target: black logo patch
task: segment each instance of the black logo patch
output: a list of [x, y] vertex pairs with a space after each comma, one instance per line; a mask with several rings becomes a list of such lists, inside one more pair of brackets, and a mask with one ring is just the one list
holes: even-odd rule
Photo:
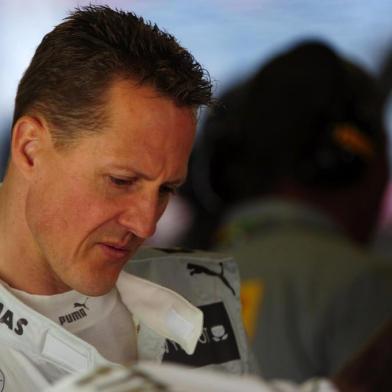
[[212, 276], [215, 276], [220, 279], [223, 283], [232, 293], [235, 297], [235, 291], [228, 281], [224, 275], [224, 268], [223, 263], [219, 263], [221, 270], [219, 273], [197, 264], [190, 263], [186, 266], [190, 271], [190, 275], [201, 274], [201, 273]]
[[202, 335], [200, 337], [195, 351], [193, 355], [189, 355], [176, 343], [170, 340], [166, 340], [165, 352], [163, 358], [163, 362], [173, 362], [196, 367], [200, 367], [212, 364], [219, 364], [234, 360], [240, 359], [239, 352], [233, 329], [223, 302], [216, 303], [198, 307], [204, 313], [204, 323]]

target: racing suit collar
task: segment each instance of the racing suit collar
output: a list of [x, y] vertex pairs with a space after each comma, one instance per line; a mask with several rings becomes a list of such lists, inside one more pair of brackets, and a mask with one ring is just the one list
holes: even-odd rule
[[[56, 323], [26, 305], [8, 291], [5, 284], [0, 284], [0, 342], [6, 346], [14, 348], [18, 351], [25, 351], [44, 359], [69, 372], [88, 370], [95, 366], [109, 362], [99, 354], [97, 350], [91, 345], [66, 330]], [[202, 329], [203, 317], [201, 311], [195, 307], [175, 292], [143, 279], [121, 272], [117, 285], [122, 300], [137, 322], [145, 324], [157, 334], [175, 341], [182, 346], [187, 353], [193, 353]]]

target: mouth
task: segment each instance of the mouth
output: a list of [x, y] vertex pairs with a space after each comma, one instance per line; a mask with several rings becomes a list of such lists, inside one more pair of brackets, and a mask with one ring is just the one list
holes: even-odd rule
[[100, 243], [98, 244], [102, 250], [105, 254], [107, 256], [111, 259], [119, 260], [123, 260], [128, 257], [131, 253], [131, 250], [129, 246], [123, 246], [115, 244], [109, 243]]

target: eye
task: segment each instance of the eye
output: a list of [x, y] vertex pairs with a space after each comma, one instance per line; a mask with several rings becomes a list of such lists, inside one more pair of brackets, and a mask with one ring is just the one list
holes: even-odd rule
[[163, 196], [168, 195], [172, 195], [176, 194], [178, 190], [177, 186], [162, 186], [160, 189], [160, 194]]
[[132, 178], [122, 178], [113, 176], [109, 176], [109, 179], [112, 184], [118, 187], [125, 187], [130, 186], [134, 184], [136, 180]]

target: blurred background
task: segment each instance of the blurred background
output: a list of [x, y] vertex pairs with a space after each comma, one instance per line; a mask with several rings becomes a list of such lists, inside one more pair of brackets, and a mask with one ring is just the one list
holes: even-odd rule
[[[21, 0], [0, 0], [0, 83], [2, 88], [0, 98], [0, 175], [2, 175], [7, 157], [7, 147], [15, 93], [18, 81], [29, 62], [37, 45], [46, 33], [75, 7], [90, 4], [107, 4], [111, 6], [133, 11], [154, 22], [177, 37], [181, 44], [190, 50], [201, 64], [207, 69], [215, 83], [215, 93], [217, 97], [232, 85], [251, 74], [259, 65], [281, 50], [299, 40], [311, 37], [323, 38], [343, 54], [372, 72], [383, 76], [388, 84], [390, 79], [386, 65], [392, 48], [392, 2], [388, 0], [325, 0], [321, 1], [301, 0], [125, 0], [110, 1], [38, 0], [28, 2]], [[191, 218], [181, 201], [176, 201], [162, 220], [161, 226], [165, 226], [165, 231], [158, 230], [159, 241], [164, 245], [169, 244], [177, 234], [175, 230], [178, 224], [167, 226], [174, 221], [184, 226]], [[391, 197], [387, 195], [382, 224], [389, 221], [392, 214]], [[392, 110], [388, 110], [386, 117], [388, 129], [392, 127]]]
[[[249, 78], [263, 63], [297, 42], [313, 38], [325, 41], [344, 57], [362, 66], [381, 80], [387, 99], [385, 122], [389, 136], [388, 149], [391, 163], [392, 141], [392, 65], [392, 0], [125, 0], [78, 1], [74, 0], [0, 0], [0, 179], [6, 166], [14, 96], [20, 79], [42, 38], [77, 6], [92, 4], [103, 4], [134, 12], [155, 23], [175, 36], [209, 72], [214, 84], [214, 93], [217, 99], [235, 86]], [[382, 294], [377, 276], [370, 269], [363, 286], [356, 284], [362, 261], [373, 265], [373, 254], [362, 253], [362, 244], [351, 244], [346, 251], [346, 238], [336, 229], [337, 242], [330, 241], [330, 233], [312, 240], [313, 233], [319, 233], [318, 227], [302, 231], [301, 221], [292, 233], [293, 238], [280, 233], [278, 225], [269, 217], [264, 221], [257, 216], [258, 222], [274, 228], [269, 236], [262, 232], [253, 237], [234, 255], [239, 264], [243, 280], [241, 290], [244, 321], [250, 337], [258, 343], [257, 327], [262, 324], [271, 328], [260, 329], [266, 335], [256, 352], [266, 354], [262, 369], [268, 377], [289, 378], [298, 381], [315, 376], [331, 374], [331, 368], [326, 368], [327, 347], [330, 353], [349, 351], [377, 325], [386, 314], [390, 316], [391, 295]], [[156, 234], [148, 243], [162, 247], [177, 246], [207, 248], [200, 245], [216, 229], [218, 207], [204, 215], [186, 195], [187, 183], [183, 191], [172, 199], [158, 226]], [[378, 230], [371, 249], [385, 255], [389, 268], [392, 258], [392, 179], [386, 191]], [[315, 348], [314, 358], [321, 358], [323, 363], [315, 365], [316, 372], [306, 363], [306, 374], [276, 373], [264, 365], [276, 356], [276, 363], [281, 364], [281, 358], [286, 359], [286, 347], [294, 347], [293, 363], [302, 365], [302, 358], [311, 358], [307, 346]], [[205, 128], [208, 132], [207, 112], [202, 112], [200, 118], [199, 136]], [[232, 241], [235, 245], [247, 237], [248, 232], [234, 231], [240, 235]], [[360, 223], [366, 215], [355, 210], [352, 218]], [[313, 340], [320, 322], [323, 340]], [[197, 177], [208, 178], [204, 170], [193, 170]], [[337, 314], [348, 314], [350, 322], [341, 322]], [[365, 208], [374, 211], [373, 205], [363, 198]], [[252, 147], [267, 146], [264, 138], [262, 143], [253, 143]], [[287, 106], [295, 112], [297, 107], [290, 100]], [[267, 94], [265, 109], [271, 102], [271, 94]], [[256, 322], [262, 315], [269, 321], [263, 323]], [[329, 327], [332, 331], [331, 336], [323, 336]], [[271, 351], [265, 348], [264, 342], [270, 342]], [[362, 200], [355, 189], [354, 199]], [[229, 164], [235, 154], [227, 154]], [[329, 309], [319, 317], [318, 310]], [[248, 258], [250, 262], [249, 275], [246, 269]], [[345, 356], [340, 354], [335, 356], [341, 361]], [[336, 199], [340, 210], [343, 201]], [[238, 144], [233, 143], [234, 151], [238, 151]], [[334, 333], [345, 340], [334, 339]], [[272, 210], [267, 198], [267, 211]], [[264, 128], [250, 127], [256, 132]], [[291, 219], [291, 209], [285, 217]], [[293, 321], [285, 317], [294, 314]], [[275, 126], [276, 116], [270, 122]], [[314, 269], [314, 260], [320, 264]], [[372, 190], [373, 186], [367, 186], [365, 190]], [[250, 243], [256, 247], [246, 249]], [[246, 178], [242, 170], [239, 176]], [[236, 187], [239, 181], [231, 181]], [[342, 329], [341, 335], [334, 332]], [[283, 147], [290, 149], [287, 143]], [[263, 129], [268, 133], [269, 127]]]

